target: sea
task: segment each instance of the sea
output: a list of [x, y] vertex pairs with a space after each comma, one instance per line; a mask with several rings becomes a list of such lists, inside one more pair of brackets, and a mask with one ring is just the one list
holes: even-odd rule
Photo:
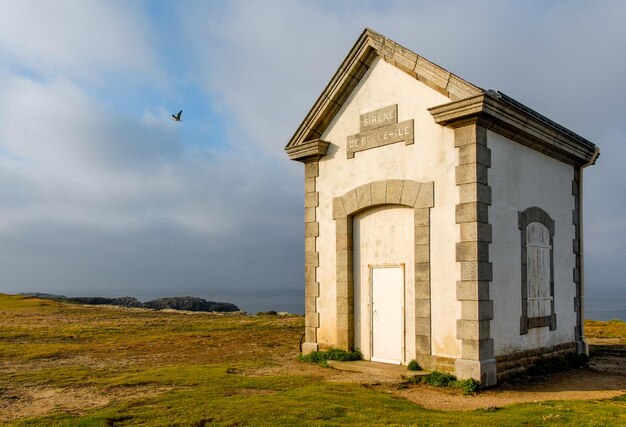
[[[238, 290], [210, 289], [193, 295], [210, 301], [227, 302], [235, 304], [242, 310], [250, 314], [269, 311], [284, 312], [295, 314], [304, 314], [304, 287], [293, 289], [266, 289]], [[626, 287], [599, 287], [587, 286], [585, 290], [585, 319], [606, 320], [618, 319], [626, 321]], [[147, 295], [135, 295], [139, 300], [144, 301], [166, 296], [182, 296], [177, 294], [167, 295]], [[120, 296], [118, 295], [106, 295], [110, 296]]]
[[584, 314], [586, 319], [599, 320], [610, 320], [617, 319], [626, 321], [626, 286], [619, 288], [586, 286], [585, 291], [585, 303]]
[[[282, 311], [299, 314], [304, 313], [304, 289], [274, 289], [270, 290], [257, 290], [242, 292], [232, 292], [215, 291], [203, 298], [221, 301], [231, 302], [237, 305], [243, 310], [251, 314], [264, 311]], [[626, 286], [620, 288], [587, 286], [585, 290], [585, 319], [606, 320], [618, 319], [626, 321]]]

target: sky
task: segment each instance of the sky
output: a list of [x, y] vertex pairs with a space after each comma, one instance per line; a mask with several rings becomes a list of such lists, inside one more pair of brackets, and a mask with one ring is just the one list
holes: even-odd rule
[[[136, 296], [142, 301], [163, 296], [188, 295], [232, 302], [246, 309], [280, 309], [303, 312], [303, 166], [289, 160], [283, 148], [365, 27], [375, 30], [480, 87], [499, 90], [597, 144], [602, 152], [596, 166], [585, 169], [584, 212], [586, 288], [626, 287], [626, 187], [624, 176], [626, 121], [626, 2], [620, 1], [296, 1], [133, 1], [57, 0], [53, 2], [0, 0], [0, 293], [43, 292], [76, 296]], [[169, 115], [183, 109], [183, 122], [174, 122]]]

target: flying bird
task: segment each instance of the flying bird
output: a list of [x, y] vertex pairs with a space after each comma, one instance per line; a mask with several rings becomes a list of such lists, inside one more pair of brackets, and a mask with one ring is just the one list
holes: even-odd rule
[[172, 114], [172, 117], [174, 121], [181, 121], [182, 110], [180, 110], [176, 115]]

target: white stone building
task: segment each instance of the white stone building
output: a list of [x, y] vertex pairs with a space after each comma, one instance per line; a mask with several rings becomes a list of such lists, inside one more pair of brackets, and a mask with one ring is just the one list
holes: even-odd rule
[[478, 88], [377, 33], [366, 28], [286, 147], [289, 157], [305, 164], [305, 269], [306, 333], [304, 352], [331, 347], [360, 350], [368, 360], [405, 364], [414, 359], [426, 369], [447, 369], [461, 378], [474, 377], [487, 386], [535, 361], [538, 355], [550, 356], [587, 351], [583, 332], [582, 191], [582, 168], [595, 163], [599, 151], [594, 144], [499, 92]]

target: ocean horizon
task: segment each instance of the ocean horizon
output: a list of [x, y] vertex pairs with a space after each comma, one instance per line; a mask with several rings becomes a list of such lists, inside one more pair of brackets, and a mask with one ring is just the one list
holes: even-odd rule
[[589, 286], [585, 288], [584, 314], [586, 319], [599, 320], [610, 320], [617, 319], [626, 321], [626, 288], [600, 287], [593, 287]]
[[[286, 312], [294, 314], [304, 314], [304, 289], [258, 289], [245, 291], [237, 290], [220, 290], [214, 289], [201, 292], [197, 292], [189, 296], [197, 296], [211, 301], [232, 303], [236, 305], [242, 310], [250, 314], [268, 311]], [[600, 287], [587, 287], [585, 299], [585, 318], [595, 320], [610, 320], [617, 319], [626, 321], [626, 288]], [[179, 296], [187, 295], [170, 293], [161, 295], [127, 295], [136, 297], [143, 302], [162, 297]], [[72, 297], [95, 296], [121, 297], [126, 295], [66, 295]]]

